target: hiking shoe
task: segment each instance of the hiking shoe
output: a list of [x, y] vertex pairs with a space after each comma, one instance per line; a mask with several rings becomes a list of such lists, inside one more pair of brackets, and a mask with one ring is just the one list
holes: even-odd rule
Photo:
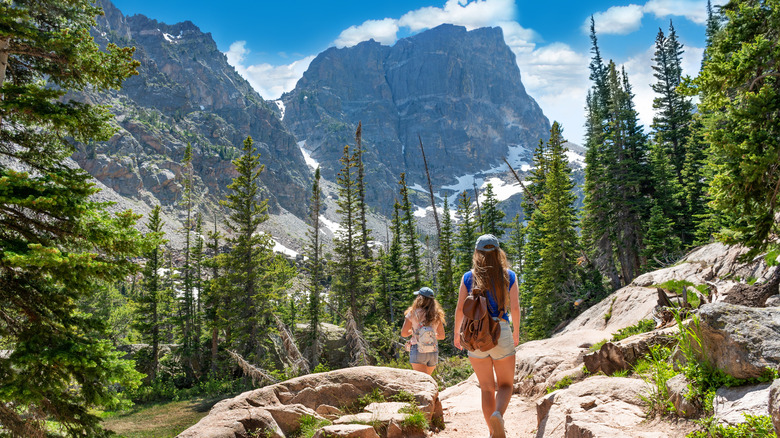
[[493, 432], [492, 435], [493, 438], [506, 438], [504, 427], [504, 421], [502, 416], [500, 412], [496, 411], [491, 415], [490, 420], [490, 425]]

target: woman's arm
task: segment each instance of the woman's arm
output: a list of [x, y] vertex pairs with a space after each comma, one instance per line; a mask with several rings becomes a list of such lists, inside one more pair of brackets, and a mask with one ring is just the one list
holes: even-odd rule
[[438, 322], [435, 328], [437, 337], [438, 340], [442, 340], [445, 339], [446, 335], [442, 321], [438, 321]]
[[459, 330], [462, 322], [463, 316], [463, 304], [465, 300], [468, 295], [468, 291], [462, 279], [461, 280], [458, 300], [455, 313], [454, 328], [454, 346], [458, 349], [462, 349], [460, 342]]
[[520, 317], [519, 294], [517, 283], [516, 280], [510, 290], [510, 305], [511, 315], [513, 330], [513, 340], [515, 346], [519, 345], [519, 337]]
[[410, 318], [407, 316], [405, 319], [405, 321], [401, 330], [401, 336], [403, 337], [407, 337], [411, 335], [412, 333], [412, 324]]

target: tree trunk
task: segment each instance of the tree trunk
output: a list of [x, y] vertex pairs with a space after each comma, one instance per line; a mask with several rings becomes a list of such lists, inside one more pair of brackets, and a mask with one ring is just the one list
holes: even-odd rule
[[[8, 51], [10, 44], [10, 37], [6, 37], [4, 38], [0, 38], [0, 88], [4, 83], [7, 69], [8, 57], [9, 53]], [[3, 96], [0, 92], [0, 100], [3, 100]], [[0, 126], [2, 126], [2, 117], [0, 117]]]

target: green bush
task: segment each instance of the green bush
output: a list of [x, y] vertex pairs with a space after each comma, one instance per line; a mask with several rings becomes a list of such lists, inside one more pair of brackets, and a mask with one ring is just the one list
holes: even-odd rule
[[696, 431], [688, 434], [686, 438], [777, 438], [771, 420], [770, 416], [756, 416], [745, 414], [746, 422], [734, 426], [724, 425], [719, 425], [714, 418], [710, 417], [697, 422], [705, 428], [701, 431]]
[[671, 291], [678, 295], [682, 295], [684, 287], [688, 287], [687, 292], [687, 298], [690, 305], [694, 308], [698, 308], [700, 304], [700, 299], [696, 293], [690, 289], [695, 289], [705, 295], [708, 293], [708, 289], [706, 285], [696, 285], [686, 280], [670, 280], [660, 284], [656, 284], [651, 286]]
[[303, 415], [299, 420], [299, 428], [290, 435], [293, 438], [312, 438], [318, 430], [323, 427], [331, 424], [330, 420], [321, 419], [308, 415]]
[[423, 431], [428, 430], [430, 426], [426, 417], [425, 413], [420, 410], [416, 403], [410, 403], [405, 407], [398, 411], [407, 415], [402, 421], [402, 425], [404, 430], [416, 430]]
[[560, 389], [566, 388], [572, 384], [573, 382], [572, 378], [570, 376], [566, 376], [560, 380], [554, 385], [545, 389], [548, 394]]
[[656, 323], [651, 319], [642, 319], [637, 324], [618, 330], [618, 332], [614, 334], [612, 338], [612, 342], [616, 342], [637, 334], [643, 333], [651, 331], [655, 328]]

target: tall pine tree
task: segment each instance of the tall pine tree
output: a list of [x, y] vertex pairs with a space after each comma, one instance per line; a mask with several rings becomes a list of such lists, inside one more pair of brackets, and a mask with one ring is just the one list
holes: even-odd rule
[[152, 210], [147, 221], [146, 226], [148, 231], [145, 235], [145, 239], [153, 244], [153, 248], [145, 254], [146, 262], [143, 271], [143, 281], [141, 291], [137, 300], [137, 306], [135, 310], [134, 327], [139, 333], [142, 341], [151, 344], [151, 360], [148, 377], [150, 381], [155, 380], [158, 367], [159, 355], [159, 346], [162, 340], [161, 335], [161, 326], [163, 322], [162, 302], [165, 295], [164, 285], [162, 276], [163, 264], [163, 246], [167, 241], [163, 239], [164, 233], [162, 229], [164, 223], [160, 216], [161, 209], [158, 204]]
[[309, 305], [308, 312], [309, 332], [307, 336], [309, 349], [309, 362], [314, 368], [318, 364], [320, 354], [319, 335], [320, 317], [322, 310], [321, 284], [323, 273], [321, 256], [322, 248], [322, 243], [320, 239], [320, 219], [322, 200], [322, 192], [320, 186], [320, 167], [315, 170], [312, 191], [309, 220], [311, 228], [308, 232], [309, 236], [309, 242], [307, 250], [308, 255], [309, 291]]
[[113, 215], [91, 197], [98, 191], [88, 173], [65, 162], [75, 151], [74, 145], [108, 140], [115, 131], [108, 110], [76, 98], [73, 91], [118, 89], [126, 78], [136, 73], [137, 62], [132, 59], [133, 48], [118, 48], [111, 43], [102, 51], [89, 34], [101, 9], [88, 0], [54, 0], [38, 2], [0, 1], [0, 149], [4, 158], [0, 163], [0, 300], [2, 307], [0, 338], [11, 353], [0, 365], [0, 423], [5, 432], [18, 436], [46, 436], [46, 419], [58, 422], [71, 436], [105, 436], [94, 411], [117, 406], [114, 386], [135, 387], [141, 378], [128, 361], [120, 361], [109, 340], [105, 322], [78, 310], [78, 301], [90, 298], [100, 287], [120, 281], [137, 269], [133, 260], [150, 249], [134, 226], [137, 217], [129, 211]]

